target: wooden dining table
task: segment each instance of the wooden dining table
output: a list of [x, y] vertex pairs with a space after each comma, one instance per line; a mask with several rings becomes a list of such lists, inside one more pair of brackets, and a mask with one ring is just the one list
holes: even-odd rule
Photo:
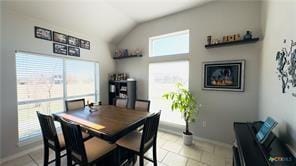
[[120, 138], [125, 135], [143, 125], [145, 120], [150, 114], [149, 112], [139, 111], [131, 109], [117, 107], [110, 105], [101, 105], [94, 108], [84, 107], [86, 108], [82, 109], [53, 114], [54, 118], [58, 120], [61, 118], [79, 124], [82, 128], [90, 133], [90, 134], [101, 138], [112, 143], [116, 142]]

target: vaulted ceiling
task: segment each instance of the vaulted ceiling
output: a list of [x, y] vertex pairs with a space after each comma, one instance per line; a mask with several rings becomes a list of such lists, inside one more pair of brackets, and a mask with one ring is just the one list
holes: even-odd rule
[[138, 24], [147, 21], [168, 15], [200, 5], [212, 0], [71, 0], [40, 0], [12, 1], [7, 0], [3, 2], [3, 6], [7, 9], [15, 11], [21, 14], [40, 19], [65, 28], [71, 27], [71, 31], [75, 31], [95, 35], [108, 42], [117, 43], [133, 28]]

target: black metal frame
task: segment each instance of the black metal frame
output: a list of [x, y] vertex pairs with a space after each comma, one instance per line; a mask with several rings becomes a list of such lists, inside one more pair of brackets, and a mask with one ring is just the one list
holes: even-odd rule
[[[67, 154], [61, 155], [61, 153], [64, 149], [65, 151], [65, 147], [61, 147], [59, 141], [58, 137], [54, 123], [53, 117], [48, 115], [40, 114], [42, 113], [37, 112], [37, 114], [41, 128], [42, 133], [43, 137], [44, 149], [44, 166], [45, 166], [51, 163], [56, 162], [56, 166], [60, 166], [61, 164], [61, 158], [65, 156]], [[49, 148], [51, 148], [55, 153], [55, 159], [50, 161], [48, 161], [49, 159]], [[53, 142], [53, 144], [49, 143], [49, 141]]]

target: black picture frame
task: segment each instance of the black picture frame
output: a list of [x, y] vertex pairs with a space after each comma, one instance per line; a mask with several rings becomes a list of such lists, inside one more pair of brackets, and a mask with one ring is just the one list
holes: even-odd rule
[[65, 34], [57, 32], [54, 31], [53, 34], [53, 41], [56, 42], [64, 44], [67, 44], [68, 42], [68, 36]]
[[85, 40], [81, 39], [80, 40], [80, 46], [81, 48], [90, 50], [90, 41]]
[[65, 45], [57, 43], [53, 43], [53, 53], [59, 54], [66, 55], [68, 54], [68, 50], [67, 45]]
[[68, 45], [75, 46], [75, 47], [79, 47], [80, 45], [80, 39], [72, 36], [68, 36]]
[[220, 61], [204, 62], [203, 65], [203, 90], [210, 90], [229, 91], [234, 91], [243, 92], [244, 90], [244, 76], [245, 60], [233, 60], [229, 61]]
[[34, 30], [35, 38], [37, 38], [45, 40], [52, 41], [52, 32], [51, 30], [36, 26], [35, 25]]
[[76, 47], [68, 46], [68, 54], [69, 56], [73, 56], [80, 57], [80, 48]]

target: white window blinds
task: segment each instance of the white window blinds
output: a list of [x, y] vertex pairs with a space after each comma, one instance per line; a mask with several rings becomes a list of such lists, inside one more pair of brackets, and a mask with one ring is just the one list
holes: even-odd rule
[[47, 114], [51, 114], [57, 112], [62, 112], [64, 109], [64, 100], [78, 98], [84, 98], [92, 102], [97, 101], [98, 94], [96, 89], [98, 82], [96, 79], [98, 74], [98, 63], [93, 62], [46, 56], [36, 55], [25, 53], [16, 53], [16, 66], [17, 88], [18, 110], [18, 128], [19, 140], [20, 142], [36, 136], [40, 136], [40, 126], [37, 118], [36, 111]]

